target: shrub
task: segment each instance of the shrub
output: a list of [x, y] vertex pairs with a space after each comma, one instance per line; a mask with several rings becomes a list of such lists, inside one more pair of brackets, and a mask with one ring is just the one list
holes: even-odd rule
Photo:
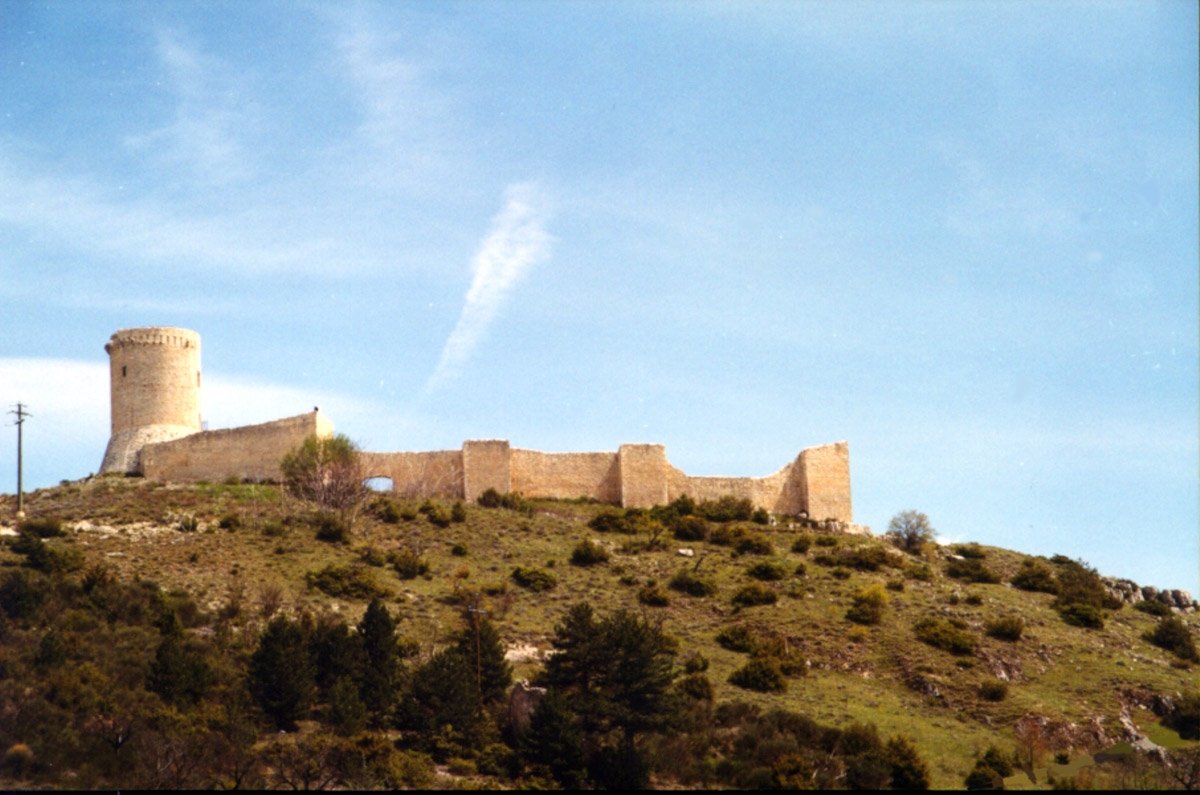
[[893, 565], [893, 558], [880, 546], [861, 546], [842, 550], [834, 557], [838, 564], [861, 571], [876, 571], [882, 567]]
[[598, 514], [589, 521], [588, 526], [596, 532], [605, 533], [613, 532], [631, 535], [637, 533], [636, 525], [625, 512], [606, 510]]
[[468, 548], [464, 543], [459, 542], [452, 544], [450, 552], [452, 556], [460, 557], [464, 557], [468, 555]]
[[807, 568], [805, 562], [801, 562], [796, 565], [794, 572], [794, 576], [798, 577], [802, 577], [806, 576], [807, 572]]
[[343, 434], [329, 437], [308, 436], [300, 446], [287, 453], [280, 462], [285, 488], [293, 496], [312, 501], [326, 509], [334, 511], [349, 525], [358, 506], [364, 502], [369, 493], [364, 481], [359, 452], [355, 444]]
[[1163, 617], [1172, 615], [1172, 611], [1170, 607], [1161, 601], [1155, 600], [1144, 600], [1133, 605], [1133, 609], [1158, 617]]
[[330, 514], [320, 514], [314, 521], [317, 530], [316, 539], [320, 541], [334, 543], [346, 543], [348, 536], [348, 529], [345, 523], [337, 516]]
[[55, 517], [40, 517], [27, 519], [19, 523], [18, 532], [28, 532], [42, 539], [64, 536], [63, 521]]
[[787, 685], [778, 660], [771, 658], [756, 657], [751, 659], [743, 666], [732, 673], [728, 679], [729, 683], [741, 688], [761, 692], [782, 692], [786, 690]]
[[176, 524], [176, 529], [181, 532], [190, 533], [197, 532], [200, 527], [200, 521], [195, 515], [190, 514], [181, 515]]
[[487, 508], [496, 508], [500, 507], [502, 499], [500, 493], [494, 488], [488, 487], [477, 499], [477, 504], [482, 507]]
[[278, 521], [270, 520], [263, 523], [262, 528], [263, 535], [269, 537], [282, 537], [286, 531], [284, 525]]
[[685, 515], [677, 518], [671, 525], [674, 538], [683, 541], [704, 541], [708, 534], [708, 526], [706, 521], [699, 516]]
[[964, 599], [965, 604], [973, 606], [977, 606], [982, 605], [983, 601], [982, 597], [980, 595], [973, 593], [968, 593]]
[[221, 517], [218, 523], [219, 528], [232, 532], [233, 532], [241, 528], [241, 518], [235, 514], [226, 514]]
[[656, 607], [664, 607], [670, 604], [670, 599], [667, 593], [656, 583], [644, 585], [638, 592], [638, 599], [639, 603], [649, 606]]
[[701, 673], [707, 671], [709, 666], [709, 661], [704, 655], [697, 651], [693, 651], [684, 659], [684, 670], [685, 674]]
[[851, 572], [847, 569], [839, 566], [833, 569], [830, 574], [834, 579], [841, 580], [849, 579]]
[[608, 551], [602, 546], [588, 539], [584, 539], [575, 546], [570, 557], [570, 563], [577, 566], [586, 567], [607, 562], [610, 558]]
[[728, 650], [740, 653], [750, 653], [755, 648], [755, 637], [753, 632], [747, 627], [743, 625], [734, 625], [723, 628], [715, 637], [716, 642], [722, 647]]
[[746, 571], [747, 575], [755, 579], [766, 581], [776, 581], [784, 579], [787, 575], [787, 568], [781, 563], [773, 561], [763, 561], [748, 567]]
[[952, 547], [952, 551], [962, 557], [968, 559], [982, 559], [986, 557], [986, 551], [977, 543], [972, 542], [968, 544], [962, 544]]
[[452, 514], [443, 506], [439, 504], [427, 504], [421, 512], [424, 512], [429, 522], [439, 528], [448, 528], [452, 522]]
[[750, 519], [753, 523], [761, 525], [767, 525], [770, 521], [769, 513], [764, 508], [757, 508], [751, 515]]
[[547, 591], [555, 587], [557, 583], [556, 578], [550, 573], [540, 569], [515, 567], [511, 574], [513, 581], [520, 586], [536, 593]]
[[686, 567], [678, 571], [667, 584], [670, 589], [695, 597], [703, 597], [710, 596], [716, 592], [716, 586], [711, 580], [701, 577]]
[[1052, 605], [1057, 609], [1074, 604], [1088, 605], [1098, 609], [1119, 609], [1123, 603], [1110, 594], [1104, 582], [1096, 570], [1081, 561], [1063, 561], [1056, 555], [1057, 575], [1057, 596]]
[[799, 554], [806, 554], [812, 543], [812, 537], [806, 534], [802, 534], [795, 539], [791, 547], [791, 552]]
[[1008, 688], [1007, 683], [997, 680], [981, 683], [978, 688], [978, 692], [981, 698], [994, 702], [998, 702], [1002, 700], [1007, 696]]
[[815, 536], [814, 542], [817, 546], [824, 547], [835, 547], [839, 545], [839, 539], [837, 536], [826, 534]]
[[1173, 615], [1161, 619], [1153, 631], [1146, 633], [1145, 639], [1154, 645], [1169, 651], [1182, 659], [1194, 662], [1200, 660], [1191, 632], [1183, 621], [1178, 617]]
[[955, 655], [968, 655], [974, 653], [976, 646], [976, 639], [969, 633], [945, 618], [929, 617], [920, 620], [913, 625], [914, 632], [917, 638], [928, 645], [941, 649]]
[[386, 497], [381, 496], [374, 499], [371, 504], [369, 510], [372, 515], [379, 521], [386, 524], [398, 524], [401, 518], [400, 512], [395, 502], [391, 499]]
[[1162, 723], [1176, 730], [1183, 739], [1200, 740], [1200, 693], [1191, 692], [1184, 694], [1177, 698], [1169, 713], [1162, 719]]
[[922, 564], [908, 567], [904, 572], [906, 577], [910, 579], [926, 582], [932, 581], [933, 577], [933, 572], [928, 565]]
[[1052, 571], [1045, 565], [1032, 559], [1027, 558], [1022, 561], [1020, 570], [1011, 578], [1010, 582], [1014, 587], [1024, 591], [1057, 594], [1058, 588], [1057, 581]]
[[366, 546], [359, 550], [360, 559], [364, 564], [375, 567], [381, 567], [387, 563], [387, 557], [383, 552], [373, 546]]
[[905, 584], [903, 580], [897, 579], [887, 581], [886, 588], [891, 591], [898, 592], [903, 592], [905, 589]]
[[464, 523], [467, 518], [466, 510], [465, 507], [461, 501], [456, 501], [452, 506], [450, 512], [450, 519], [452, 523]]
[[756, 583], [745, 585], [735, 593], [731, 600], [733, 604], [746, 607], [753, 606], [774, 604], [777, 600], [777, 593], [766, 586]]
[[989, 569], [976, 558], [966, 558], [961, 560], [952, 560], [947, 563], [945, 571], [948, 576], [974, 583], [999, 583], [1000, 577]]
[[732, 546], [746, 534], [741, 527], [722, 525], [715, 528], [709, 533], [708, 540], [712, 544], [720, 546]]
[[311, 588], [315, 588], [331, 596], [364, 600], [386, 596], [388, 591], [376, 582], [370, 570], [359, 566], [339, 566], [331, 564], [319, 571], [308, 572], [305, 577], [307, 585]]
[[429, 571], [428, 563], [413, 550], [401, 549], [392, 551], [387, 555], [387, 559], [400, 579], [409, 580], [425, 574]]
[[746, 533], [735, 542], [735, 550], [740, 554], [755, 554], [766, 555], [773, 554], [774, 550], [771, 541], [761, 534], [753, 533]]
[[989, 637], [1012, 642], [1018, 641], [1022, 636], [1025, 624], [1021, 617], [1009, 616], [987, 622], [985, 626], [985, 632]]
[[1070, 625], [1093, 629], [1102, 629], [1104, 625], [1104, 612], [1092, 604], [1073, 603], [1064, 605], [1058, 608], [1060, 616], [1064, 622]]
[[884, 609], [889, 601], [884, 588], [877, 583], [864, 588], [855, 595], [852, 605], [845, 615], [846, 619], [855, 623], [866, 625], [875, 625], [881, 622]]
[[698, 672], [689, 674], [678, 681], [677, 686], [682, 693], [694, 700], [699, 701], [712, 702], [714, 695], [713, 687], [707, 676]]
[[696, 513], [713, 522], [749, 521], [753, 514], [753, 506], [749, 499], [738, 499], [731, 496], [724, 496], [715, 501], [706, 500], [696, 505]]
[[989, 746], [981, 760], [986, 765], [1003, 777], [1007, 777], [1012, 775], [1014, 771], [1014, 767], [1010, 756], [994, 746]]

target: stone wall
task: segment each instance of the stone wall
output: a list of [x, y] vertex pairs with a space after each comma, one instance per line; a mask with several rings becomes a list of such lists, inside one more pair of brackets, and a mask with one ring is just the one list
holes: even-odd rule
[[412, 498], [425, 497], [441, 497], [451, 499], [461, 499], [463, 495], [463, 454], [461, 450], [448, 451], [382, 453], [362, 452], [363, 471], [366, 478], [385, 477], [392, 479], [393, 489], [399, 495]]
[[481, 440], [464, 442], [462, 453], [463, 459], [463, 498], [470, 502], [475, 502], [482, 493], [490, 489], [503, 494], [513, 491], [511, 471], [511, 448], [508, 442], [503, 440]]
[[851, 500], [848, 444], [844, 441], [806, 449], [801, 452], [799, 460], [809, 517], [816, 520], [834, 519], [840, 522], [849, 523], [853, 521]]
[[617, 454], [612, 452], [590, 453], [545, 453], [531, 450], [513, 449], [511, 462], [512, 489], [525, 495], [561, 499], [570, 499], [578, 497], [590, 497], [604, 502], [617, 503], [621, 502], [620, 473]]
[[203, 480], [218, 482], [230, 477], [258, 480], [279, 480], [282, 476], [279, 465], [284, 455], [298, 446], [310, 435], [329, 436], [333, 427], [326, 418], [315, 411], [297, 416], [257, 425], [196, 433], [177, 440], [145, 445], [140, 452], [141, 472], [145, 477], [160, 480]]
[[663, 444], [627, 444], [620, 446], [618, 454], [620, 474], [621, 496], [621, 505], [627, 507], [649, 507], [668, 503], [668, 465]]

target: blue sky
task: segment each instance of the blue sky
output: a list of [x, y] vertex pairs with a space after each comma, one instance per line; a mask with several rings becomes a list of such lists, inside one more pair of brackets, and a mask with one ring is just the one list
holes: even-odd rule
[[[105, 341], [116, 328], [180, 324], [202, 334], [209, 427], [264, 421], [319, 406], [366, 450], [454, 449], [466, 438], [507, 438], [520, 448], [609, 451], [624, 442], [663, 442], [673, 463], [693, 474], [768, 475], [810, 444], [849, 440], [856, 519], [881, 531], [900, 509], [924, 510], [946, 540], [974, 540], [1041, 554], [1063, 553], [1140, 582], [1198, 590], [1198, 409], [1197, 4], [1189, 2], [667, 3], [5, 3], [0, 15], [0, 403], [28, 403], [26, 483], [40, 487], [98, 469], [109, 427]], [[0, 455], [0, 490], [15, 491], [14, 455]]]

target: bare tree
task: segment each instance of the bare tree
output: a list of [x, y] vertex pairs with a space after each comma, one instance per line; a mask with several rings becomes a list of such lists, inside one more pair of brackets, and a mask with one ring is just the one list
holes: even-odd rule
[[280, 464], [286, 489], [293, 496], [314, 502], [323, 508], [336, 512], [346, 527], [351, 527], [369, 492], [366, 488], [358, 448], [346, 437], [340, 434], [332, 437], [308, 436], [298, 448], [285, 455]]
[[926, 543], [932, 541], [936, 538], [936, 531], [931, 525], [927, 516], [923, 513], [913, 510], [907, 510], [896, 515], [890, 520], [888, 529], [885, 535], [896, 546], [910, 553], [919, 553]]

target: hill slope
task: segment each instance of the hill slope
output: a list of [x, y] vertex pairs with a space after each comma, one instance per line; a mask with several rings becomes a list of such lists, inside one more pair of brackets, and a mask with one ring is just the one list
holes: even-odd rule
[[[1195, 669], [1143, 639], [1159, 619], [1128, 607], [1111, 612], [1101, 630], [1068, 625], [1051, 605], [1053, 595], [1016, 589], [1009, 584], [1027, 556], [991, 546], [962, 549], [1000, 582], [973, 583], [947, 576], [946, 566], [965, 559], [950, 548], [929, 549], [920, 558], [900, 553], [877, 538], [819, 534], [784, 520], [767, 526], [744, 522], [709, 524], [707, 541], [675, 541], [669, 532], [596, 532], [587, 523], [612, 508], [587, 502], [536, 501], [522, 511], [465, 506], [465, 521], [438, 527], [412, 505], [389, 517], [386, 510], [364, 511], [344, 544], [318, 540], [307, 509], [269, 485], [172, 485], [109, 476], [38, 491], [26, 500], [30, 517], [59, 517], [67, 535], [46, 542], [53, 548], [78, 550], [84, 569], [103, 564], [120, 580], [150, 579], [167, 591], [186, 591], [207, 614], [191, 621], [199, 627], [221, 615], [233, 633], [256, 635], [275, 609], [290, 613], [334, 611], [356, 622], [367, 601], [327, 594], [314, 584], [323, 570], [330, 590], [357, 571], [384, 594], [404, 633], [428, 655], [460, 624], [462, 594], [478, 591], [501, 632], [518, 677], [530, 677], [539, 669], [555, 626], [570, 604], [586, 599], [600, 614], [627, 606], [657, 619], [680, 644], [680, 661], [693, 651], [707, 658], [716, 699], [792, 709], [831, 726], [863, 721], [877, 725], [882, 736], [908, 735], [929, 761], [934, 787], [958, 787], [987, 746], [1015, 747], [1015, 727], [1037, 724], [1049, 744], [1093, 752], [1126, 738], [1123, 719], [1175, 744], [1179, 737], [1158, 724], [1150, 706], [1195, 688]], [[734, 686], [727, 681], [748, 657], [717, 642], [718, 633], [733, 627], [797, 668], [783, 693], [759, 693]], [[976, 648], [956, 655], [918, 640], [913, 625], [934, 618], [949, 620]], [[846, 620], [856, 596], [872, 588], [886, 600], [878, 625]], [[682, 569], [717, 586], [714, 595], [696, 597], [667, 586]], [[608, 561], [590, 567], [571, 565], [572, 550], [586, 538], [609, 551]], [[516, 584], [511, 573], [517, 567], [551, 573], [555, 586], [538, 593]], [[405, 552], [428, 567], [425, 573], [403, 580], [388, 557]], [[1018, 641], [990, 637], [987, 626], [1007, 617], [1024, 623]], [[773, 604], [738, 606], [734, 594], [755, 584]], [[14, 551], [3, 551], [0, 566], [18, 566], [25, 559]], [[11, 516], [12, 498], [1, 498], [0, 515]], [[1017, 773], [1008, 785], [1030, 785], [1028, 777]], [[1195, 633], [1197, 616], [1182, 616]]]

